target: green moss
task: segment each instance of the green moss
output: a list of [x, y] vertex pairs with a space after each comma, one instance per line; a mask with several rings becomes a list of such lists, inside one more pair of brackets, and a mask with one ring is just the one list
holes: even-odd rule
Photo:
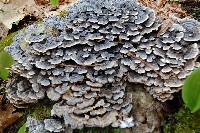
[[1, 40], [0, 41], [0, 51], [2, 51], [5, 47], [10, 45], [13, 41], [13, 37], [18, 33], [16, 32], [10, 34], [9, 35]]
[[192, 8], [192, 16], [193, 16], [198, 20], [200, 21], [200, 8], [196, 7], [194, 8]]
[[191, 113], [190, 110], [185, 107], [182, 107], [177, 113], [169, 115], [168, 119], [164, 124], [163, 132], [166, 133], [200, 133], [200, 111], [199, 111], [195, 113]]
[[20, 111], [24, 112], [24, 114], [16, 123], [16, 130], [19, 130], [21, 126], [22, 127], [24, 124], [25, 123], [26, 123], [28, 115], [29, 116], [30, 116], [38, 120], [43, 120], [50, 117], [51, 115], [51, 110], [53, 106], [54, 103], [48, 99], [46, 98], [42, 99], [44, 100], [39, 100], [37, 103], [30, 106], [29, 107], [22, 110]]
[[68, 11], [67, 10], [63, 10], [61, 11], [59, 16], [61, 17], [65, 17], [66, 15], [67, 13], [68, 15]]
[[[26, 123], [28, 115], [29, 116], [30, 116], [38, 120], [43, 120], [49, 118], [51, 115], [51, 110], [54, 104], [55, 103], [51, 101], [47, 98], [42, 99], [44, 100], [39, 100], [38, 103], [31, 105], [27, 108], [19, 110], [19, 111], [24, 113], [24, 114], [20, 119], [19, 118], [15, 124], [15, 131], [11, 131], [13, 132], [16, 132]], [[9, 132], [6, 130], [8, 133], [12, 133], [10, 132]], [[28, 129], [27, 132], [25, 133], [28, 133]]]
[[51, 110], [53, 106], [54, 103], [49, 100], [49, 99], [46, 98], [40, 101], [38, 101], [38, 103], [34, 105], [33, 104], [30, 108], [29, 107], [26, 111], [27, 116], [30, 116], [38, 120], [44, 120], [45, 118], [49, 118], [51, 115]]

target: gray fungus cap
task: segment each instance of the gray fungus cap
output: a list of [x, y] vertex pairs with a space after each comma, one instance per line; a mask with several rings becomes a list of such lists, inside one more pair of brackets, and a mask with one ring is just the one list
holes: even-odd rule
[[[154, 10], [141, 5], [134, 0], [81, 0], [69, 7], [69, 11], [64, 17], [56, 16], [51, 16], [45, 19], [42, 23], [30, 25], [18, 34], [14, 39], [13, 44], [5, 48], [12, 56], [16, 63], [12, 67], [12, 72], [20, 75], [21, 79], [7, 87], [7, 95], [11, 102], [18, 106], [30, 103], [35, 103], [46, 95], [50, 99], [56, 102], [51, 111], [52, 117], [59, 118], [58, 120], [47, 119], [42, 122], [36, 122], [39, 127], [36, 129], [30, 124], [31, 131], [36, 131], [44, 130], [58, 132], [64, 129], [63, 123], [67, 127], [73, 128], [94, 127], [101, 127], [110, 126], [123, 128], [134, 126], [134, 120], [129, 114], [132, 108], [132, 103], [131, 95], [127, 94], [126, 87], [128, 83], [144, 84], [148, 92], [155, 98], [163, 102], [173, 98], [173, 93], [179, 91], [183, 84], [183, 80], [196, 68], [196, 60], [199, 55], [200, 23], [194, 19], [184, 18], [173, 18], [174, 23], [168, 30], [159, 36], [158, 33], [162, 25], [162, 19], [158, 16], [156, 16]], [[29, 123], [35, 120], [29, 119]]]

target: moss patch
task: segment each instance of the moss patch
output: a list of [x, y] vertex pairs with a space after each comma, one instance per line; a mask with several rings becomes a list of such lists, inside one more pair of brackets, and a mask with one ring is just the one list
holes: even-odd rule
[[48, 99], [46, 98], [40, 101], [38, 101], [38, 103], [34, 105], [33, 105], [26, 110], [27, 117], [28, 116], [30, 116], [38, 120], [43, 120], [50, 117], [51, 115], [51, 109], [53, 108], [53, 104], [55, 104]]
[[9, 35], [1, 40], [0, 41], [0, 51], [2, 51], [5, 47], [10, 45], [13, 41], [13, 37], [18, 33], [16, 32], [10, 34]]
[[16, 111], [24, 112], [24, 114], [16, 123], [6, 130], [6, 132], [10, 133], [17, 132], [20, 128], [21, 127], [26, 123], [28, 115], [29, 116], [30, 116], [38, 120], [43, 120], [50, 117], [51, 115], [51, 110], [54, 104], [55, 103], [46, 98], [42, 99], [44, 100], [39, 100], [38, 103], [32, 105], [27, 108], [18, 110]]
[[68, 15], [68, 11], [67, 10], [63, 10], [61, 11], [59, 16], [63, 18], [64, 18], [67, 13]]
[[194, 8], [192, 8], [192, 16], [193, 16], [198, 20], [200, 21], [200, 8], [196, 7]]
[[178, 112], [174, 114], [170, 114], [167, 119], [165, 123], [164, 124], [163, 132], [166, 133], [200, 133], [200, 111], [199, 111], [195, 113], [190, 113], [190, 110], [185, 107], [181, 107]]

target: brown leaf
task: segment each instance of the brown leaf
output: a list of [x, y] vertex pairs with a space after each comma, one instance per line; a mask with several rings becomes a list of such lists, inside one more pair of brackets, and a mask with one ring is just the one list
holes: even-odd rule
[[0, 95], [0, 104], [1, 104], [3, 99], [3, 95]]
[[180, 4], [174, 3], [170, 3], [169, 0], [159, 0], [155, 1], [149, 0], [139, 0], [140, 3], [151, 8], [155, 10], [156, 15], [160, 16], [163, 20], [161, 27], [157, 35], [158, 37], [164, 33], [172, 26], [173, 22], [172, 18], [170, 17], [174, 14], [179, 15], [177, 16], [183, 17], [187, 16], [186, 10], [185, 12], [181, 7]]
[[172, 14], [176, 14], [182, 17], [183, 15], [183, 17], [187, 16], [187, 15], [186, 11], [183, 10], [179, 4], [170, 2], [169, 0], [159, 0], [155, 1], [153, 0], [139, 0], [140, 3], [146, 6], [154, 9], [157, 15], [158, 15], [165, 20], [165, 19], [169, 19]]
[[157, 5], [158, 7], [162, 7], [166, 4], [167, 0], [157, 0]]
[[[13, 105], [11, 104], [9, 104], [4, 108], [1, 107], [0, 112], [0, 133], [2, 133], [4, 129], [11, 125], [19, 119], [23, 114], [18, 112], [13, 113], [14, 109]], [[3, 95], [0, 95], [0, 99], [1, 97]]]
[[59, 4], [63, 4], [67, 1], [64, 0], [59, 0]]
[[34, 0], [37, 5], [45, 5], [49, 3], [49, 0]]

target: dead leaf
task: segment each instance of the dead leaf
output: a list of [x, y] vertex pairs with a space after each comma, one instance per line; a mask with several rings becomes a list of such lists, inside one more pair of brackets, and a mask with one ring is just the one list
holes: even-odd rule
[[157, 5], [158, 7], [162, 7], [166, 4], [167, 0], [157, 0]]
[[31, 2], [33, 0], [12, 0], [7, 4], [0, 3], [0, 10], [1, 8], [2, 12], [0, 12], [0, 22], [1, 22], [9, 29], [13, 28], [12, 27], [12, 23], [15, 22], [16, 22], [24, 18], [25, 14], [19, 11], [20, 10], [26, 5], [29, 3], [30, 4], [35, 3], [33, 2], [35, 1]]
[[0, 95], [0, 106], [1, 104], [3, 99], [3, 95]]
[[[14, 108], [12, 104], [9, 104], [5, 106], [7, 107], [3, 108], [1, 105], [0, 110], [0, 133], [3, 133], [3, 130], [14, 123], [15, 121], [16, 123], [16, 119], [17, 120], [24, 114], [17, 112], [13, 112], [14, 110]], [[4, 96], [0, 95], [0, 101], [2, 101], [3, 97]]]
[[183, 17], [187, 16], [186, 10], [185, 12], [181, 7], [180, 4], [174, 3], [170, 3], [169, 0], [156, 0], [158, 1], [150, 0], [138, 0], [139, 2], [145, 6], [149, 7], [155, 10], [156, 14], [163, 18], [164, 19], [169, 19], [172, 14], [176, 14], [180, 16], [184, 16]]
[[175, 14], [179, 16], [179, 17], [183, 17], [187, 16], [187, 15], [186, 11], [182, 10], [180, 4], [174, 3], [169, 3], [169, 0], [156, 0], [158, 1], [150, 0], [139, 0], [139, 2], [145, 6], [152, 8], [155, 11], [156, 15], [160, 16], [163, 20], [163, 22], [159, 32], [158, 32], [157, 36], [159, 36], [164, 33], [172, 26], [173, 22], [172, 18], [170, 17], [173, 16]]
[[[47, 17], [52, 14], [52, 6], [49, 4], [49, 0], [9, 0], [11, 1], [7, 4], [4, 4], [0, 2], [0, 22], [4, 24], [8, 29], [11, 29], [13, 23], [23, 19], [25, 16], [29, 15], [34, 16], [39, 19], [42, 19]], [[77, 1], [78, 0], [60, 0], [61, 6], [60, 4], [56, 10], [58, 12], [57, 14], [61, 13], [60, 12], [59, 10], [61, 9], [67, 10], [67, 8], [63, 8], [62, 9], [63, 5], [65, 7], [70, 3]]]
[[37, 5], [44, 5], [49, 3], [49, 0], [34, 0]]

